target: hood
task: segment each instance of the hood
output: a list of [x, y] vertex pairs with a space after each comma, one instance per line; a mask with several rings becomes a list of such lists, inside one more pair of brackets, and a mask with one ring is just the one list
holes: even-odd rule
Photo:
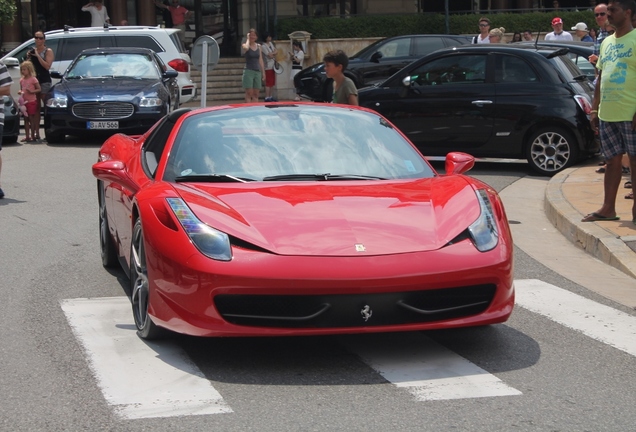
[[132, 101], [134, 98], [142, 96], [152, 96], [158, 94], [161, 84], [156, 80], [143, 80], [122, 78], [104, 80], [100, 79], [83, 79], [65, 80], [59, 83], [55, 87], [56, 93], [65, 93], [76, 102], [89, 101], [116, 101], [123, 102]]
[[463, 176], [454, 176], [392, 182], [315, 182], [304, 184], [235, 184], [185, 183], [177, 184], [175, 188], [199, 219], [211, 226], [240, 239], [280, 255], [341, 256], [380, 255], [434, 250], [441, 248], [476, 220], [480, 211], [476, 195], [470, 183]]

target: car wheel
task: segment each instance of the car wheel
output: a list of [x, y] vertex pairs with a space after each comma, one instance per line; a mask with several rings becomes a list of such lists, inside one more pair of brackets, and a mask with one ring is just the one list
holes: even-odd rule
[[578, 145], [572, 134], [561, 128], [557, 127], [546, 127], [538, 130], [530, 136], [526, 149], [526, 156], [529, 163], [533, 170], [542, 175], [551, 176], [561, 171], [576, 162], [578, 155]]
[[3, 137], [2, 140], [3, 143], [8, 144], [16, 143], [18, 139], [18, 136], [10, 136], [6, 137]]
[[148, 340], [158, 339], [163, 336], [163, 331], [153, 323], [148, 313], [150, 297], [149, 286], [146, 263], [145, 248], [141, 219], [137, 218], [133, 229], [130, 260], [131, 297], [133, 314], [138, 336], [143, 339]]
[[45, 129], [45, 136], [48, 143], [52, 144], [59, 143], [63, 143], [65, 139], [65, 135], [60, 133], [52, 132], [49, 131]]
[[118, 263], [118, 259], [115, 244], [110, 233], [106, 207], [105, 202], [104, 183], [98, 180], [99, 215], [100, 245], [102, 262], [103, 266], [107, 268], [115, 267]]

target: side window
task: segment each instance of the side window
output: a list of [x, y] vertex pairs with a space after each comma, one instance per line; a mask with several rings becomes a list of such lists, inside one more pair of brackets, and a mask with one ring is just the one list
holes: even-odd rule
[[512, 56], [498, 56], [496, 63], [495, 78], [495, 82], [508, 83], [524, 83], [537, 82], [538, 78], [531, 66], [524, 60], [518, 57]]
[[586, 57], [572, 53], [569, 53], [568, 55], [572, 61], [576, 64], [583, 73], [589, 77], [595, 77], [595, 66], [589, 62], [589, 61]]
[[414, 39], [414, 55], [417, 57], [421, 57], [439, 49], [444, 48], [444, 44], [441, 38], [435, 37], [419, 37]]
[[400, 38], [402, 39], [393, 40], [388, 42], [380, 47], [379, 47], [378, 51], [382, 54], [382, 59], [389, 59], [397, 57], [405, 57], [409, 56], [411, 39], [409, 38]]
[[118, 35], [115, 39], [117, 46], [122, 47], [136, 47], [147, 48], [152, 50], [158, 53], [166, 51], [161, 45], [159, 45], [155, 39], [148, 35], [130, 36]]
[[112, 47], [112, 37], [69, 37], [64, 39], [62, 44], [60, 44], [61, 52], [55, 52], [55, 61], [71, 61], [82, 51], [89, 48], [106, 47]]
[[447, 85], [463, 85], [481, 83], [485, 83], [486, 65], [487, 55], [453, 55], [437, 59], [424, 64], [412, 71], [410, 75], [412, 86]]

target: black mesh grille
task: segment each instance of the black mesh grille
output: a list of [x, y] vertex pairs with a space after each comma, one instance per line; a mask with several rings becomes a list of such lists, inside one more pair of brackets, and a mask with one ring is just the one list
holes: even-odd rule
[[72, 108], [73, 113], [76, 117], [81, 118], [95, 120], [113, 120], [126, 118], [131, 116], [134, 112], [134, 105], [127, 103], [112, 102], [102, 103], [93, 102], [89, 103], [83, 103], [75, 104]]
[[[233, 324], [251, 326], [294, 328], [325, 328], [393, 325], [421, 323], [465, 317], [481, 313], [488, 307], [494, 296], [496, 289], [495, 285], [476, 285], [456, 288], [376, 294], [309, 295], [220, 295], [213, 298], [217, 309], [224, 319]], [[363, 318], [370, 313], [368, 320]]]

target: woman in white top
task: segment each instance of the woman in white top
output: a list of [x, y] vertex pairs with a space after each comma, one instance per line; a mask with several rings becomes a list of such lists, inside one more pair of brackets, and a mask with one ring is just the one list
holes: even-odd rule
[[[303, 69], [304, 52], [300, 41], [294, 40], [292, 43], [293, 52], [289, 53], [292, 64], [291, 73], [290, 77], [293, 84], [295, 75]], [[298, 89], [296, 89], [296, 96], [294, 100], [299, 101]]]

